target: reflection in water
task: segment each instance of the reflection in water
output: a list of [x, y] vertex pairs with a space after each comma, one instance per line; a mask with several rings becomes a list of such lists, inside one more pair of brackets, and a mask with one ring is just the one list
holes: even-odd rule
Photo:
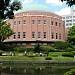
[[73, 66], [28, 66], [22, 65], [18, 66], [20, 65], [14, 66], [16, 65], [10, 66], [12, 65], [8, 66], [4, 66], [0, 67], [0, 75], [64, 75], [64, 73], [73, 68], [75, 67]]

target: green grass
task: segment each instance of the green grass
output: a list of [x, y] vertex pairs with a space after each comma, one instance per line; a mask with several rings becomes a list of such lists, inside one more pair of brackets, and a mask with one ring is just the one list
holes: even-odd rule
[[[49, 61], [62, 62], [60, 61], [65, 62], [75, 62], [75, 58], [71, 57], [63, 57], [62, 54], [63, 53], [65, 52], [50, 52], [49, 55], [50, 56], [52, 57], [52, 60], [45, 60], [45, 57], [47, 56], [42, 57], [38, 56], [39, 57], [32, 57], [22, 56], [18, 56], [19, 53], [18, 52], [14, 54], [16, 54], [16, 56], [4, 56], [0, 56], [0, 60], [9, 60], [16, 61], [14, 60], [25, 61]], [[30, 55], [33, 55], [33, 52], [30, 52]], [[5, 52], [8, 54], [9, 55], [9, 52]], [[55, 57], [54, 55], [59, 55]], [[38, 53], [38, 55], [39, 55], [39, 54]]]

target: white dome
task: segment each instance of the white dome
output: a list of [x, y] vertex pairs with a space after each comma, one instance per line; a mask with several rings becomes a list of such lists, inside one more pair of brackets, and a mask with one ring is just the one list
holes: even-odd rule
[[47, 12], [51, 12], [49, 7], [44, 5], [38, 4], [30, 4], [28, 5], [27, 5], [22, 9], [19, 11], [17, 12], [25, 12], [30, 11], [34, 11]]

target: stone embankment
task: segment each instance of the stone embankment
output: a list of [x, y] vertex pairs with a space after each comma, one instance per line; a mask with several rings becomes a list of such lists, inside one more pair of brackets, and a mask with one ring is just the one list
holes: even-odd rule
[[75, 62], [66, 62], [64, 61], [60, 62], [48, 61], [16, 61], [18, 60], [14, 61], [9, 61], [5, 60], [7, 61], [3, 60], [5, 61], [0, 61], [0, 64], [20, 64], [33, 65], [75, 65]]

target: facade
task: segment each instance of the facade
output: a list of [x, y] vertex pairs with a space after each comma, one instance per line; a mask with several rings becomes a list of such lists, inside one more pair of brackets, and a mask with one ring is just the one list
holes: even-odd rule
[[74, 11], [72, 7], [71, 9], [71, 14], [67, 15], [64, 15], [63, 14], [62, 19], [65, 23], [65, 27], [68, 28], [72, 27], [75, 23], [75, 9]]
[[[17, 13], [16, 15], [15, 13], [15, 18], [13, 19], [9, 19], [8, 18], [7, 23], [10, 23], [11, 24], [11, 28], [14, 30], [15, 34], [5, 40], [4, 43], [8, 43], [12, 44], [16, 46], [25, 46], [29, 48], [34, 47], [32, 46], [36, 45], [36, 44], [39, 40], [40, 45], [49, 45], [49, 44], [54, 42], [55, 41], [59, 41], [57, 40], [64, 41], [65, 41], [65, 26], [63, 20], [62, 22], [62, 17], [59, 16], [53, 13], [51, 13], [49, 9], [47, 11], [47, 7], [46, 9], [41, 9], [44, 8], [46, 7], [41, 6], [39, 7], [41, 8], [40, 10], [38, 9], [32, 9]], [[35, 5], [34, 7], [36, 7]]]

